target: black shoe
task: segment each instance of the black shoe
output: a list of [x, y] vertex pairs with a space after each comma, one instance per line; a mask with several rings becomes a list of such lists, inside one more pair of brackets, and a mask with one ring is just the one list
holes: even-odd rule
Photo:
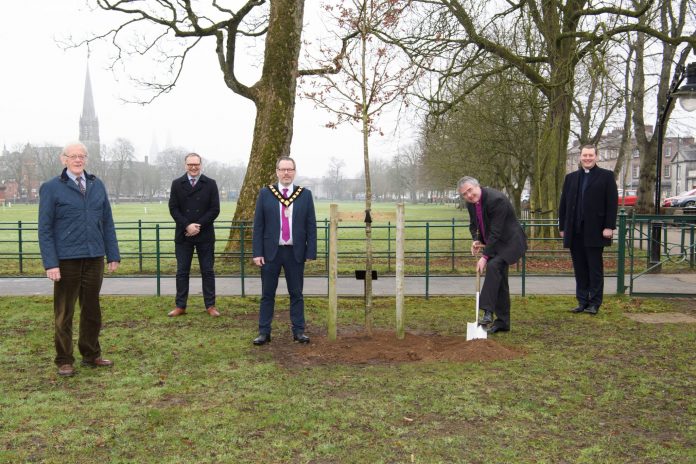
[[584, 310], [584, 312], [589, 314], [591, 315], [595, 315], [598, 313], [599, 307], [594, 305], [593, 305], [586, 307]]
[[586, 307], [581, 305], [578, 306], [570, 310], [571, 313], [581, 313], [585, 311]]
[[499, 332], [508, 332], [510, 327], [506, 327], [495, 323], [489, 327], [485, 329], [487, 333], [492, 334]]
[[255, 345], [263, 345], [270, 342], [271, 340], [271, 335], [269, 334], [259, 334], [253, 341], [254, 346]]
[[310, 343], [310, 338], [303, 333], [298, 333], [293, 335], [293, 339], [294, 341], [299, 343], [306, 344]]
[[488, 325], [493, 323], [493, 312], [488, 310], [484, 310], [484, 315], [481, 319], [479, 323], [479, 325]]

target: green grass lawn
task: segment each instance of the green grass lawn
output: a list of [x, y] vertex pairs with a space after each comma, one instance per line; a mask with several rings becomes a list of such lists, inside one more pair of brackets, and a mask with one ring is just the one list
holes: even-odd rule
[[[104, 327], [101, 339], [104, 356], [115, 361], [114, 369], [79, 369], [75, 378], [57, 378], [53, 357], [51, 298], [45, 297], [17, 298], [0, 297], [0, 462], [85, 463], [502, 463], [696, 463], [695, 325], [647, 325], [626, 319], [625, 312], [689, 311], [678, 302], [609, 297], [598, 316], [569, 315], [572, 297], [533, 297], [513, 299], [513, 332], [493, 336], [494, 341], [527, 353], [519, 359], [481, 363], [423, 362], [389, 365], [337, 365], [282, 367], [273, 357], [269, 348], [250, 345], [256, 329], [257, 298], [219, 298], [222, 317], [214, 320], [201, 312], [174, 319], [165, 317], [172, 298], [103, 297]], [[408, 330], [464, 337], [466, 327], [461, 308], [471, 308], [473, 298], [413, 298], [406, 301]], [[308, 332], [316, 338], [323, 329], [326, 313], [325, 299], [307, 299]], [[341, 299], [338, 326], [359, 325], [362, 318], [359, 299]], [[377, 327], [393, 328], [393, 298], [375, 299], [375, 322]], [[288, 330], [285, 323], [276, 321], [275, 335]]]
[[[459, 210], [453, 205], [406, 204], [408, 227], [406, 237], [407, 259], [406, 273], [424, 273], [426, 253], [435, 270], [442, 272], [456, 272], [463, 262], [462, 256], [469, 253], [470, 237], [467, 226], [468, 214]], [[174, 274], [176, 268], [173, 242], [174, 226], [166, 203], [124, 203], [113, 205], [113, 211], [122, 258], [120, 273], [128, 274], [154, 274], [157, 268], [157, 252], [160, 256], [159, 269], [164, 274]], [[10, 208], [0, 208], [0, 275], [40, 275], [44, 272], [41, 264], [37, 236], [37, 205], [16, 205]], [[352, 273], [355, 268], [363, 268], [365, 246], [364, 223], [341, 222], [339, 233], [340, 273]], [[240, 252], [236, 250], [228, 254], [224, 254], [225, 244], [230, 232], [235, 203], [223, 202], [216, 226], [218, 261], [216, 269], [219, 275], [241, 273]], [[375, 268], [381, 273], [394, 272], [395, 240], [395, 221], [378, 221], [373, 224], [373, 242], [375, 253]], [[319, 201], [317, 206], [319, 261], [309, 264], [307, 271], [311, 274], [326, 274], [326, 260], [321, 258], [327, 253], [329, 201]], [[250, 265], [251, 257], [250, 225], [246, 225], [247, 236], [244, 253], [246, 268], [243, 272], [254, 273], [258, 271]], [[339, 211], [359, 213], [365, 209], [362, 202], [340, 202]], [[395, 203], [375, 203], [373, 211], [395, 213]], [[21, 269], [18, 255], [20, 244], [19, 225], [22, 227], [21, 238], [22, 258]], [[240, 231], [239, 226], [234, 225], [234, 231]]]
[[[406, 204], [405, 257], [405, 274], [409, 275], [473, 273], [475, 260], [469, 254], [471, 239], [468, 227], [468, 214], [451, 204]], [[174, 275], [176, 271], [173, 237], [174, 225], [169, 214], [167, 204], [163, 203], [121, 203], [113, 206], [122, 260], [119, 273], [125, 275], [131, 274], [152, 275], [159, 272], [165, 275]], [[41, 262], [37, 237], [37, 205], [17, 205], [0, 208], [0, 276], [42, 276], [44, 272]], [[220, 216], [216, 222], [217, 248], [216, 271], [218, 275], [238, 275], [242, 272], [253, 275], [259, 271], [251, 263], [251, 225], [243, 225], [245, 236], [243, 256], [237, 241], [233, 251], [225, 252], [225, 246], [232, 230], [239, 237], [242, 231], [242, 225], [232, 225], [235, 202], [222, 202]], [[524, 265], [528, 274], [555, 274], [571, 272], [570, 256], [557, 238], [534, 238], [529, 229], [529, 248]], [[344, 221], [339, 224], [339, 275], [351, 275], [355, 269], [364, 269], [365, 243], [364, 223]], [[396, 234], [394, 221], [380, 220], [373, 223], [373, 268], [381, 275], [395, 273]], [[327, 275], [327, 257], [329, 201], [319, 201], [317, 205], [318, 233], [318, 260], [307, 264], [306, 273], [310, 275]], [[692, 272], [694, 268], [691, 260], [670, 259], [662, 268], [669, 272]], [[613, 246], [605, 252], [605, 267], [608, 274], [616, 271], [617, 246]], [[365, 209], [362, 202], [338, 202], [340, 212], [360, 213]], [[372, 209], [378, 213], [395, 213], [395, 203], [375, 203]], [[635, 272], [639, 272], [647, 265], [644, 249], [636, 250]], [[556, 227], [554, 222], [550, 221], [538, 227]], [[522, 272], [519, 264], [510, 270], [514, 273]], [[18, 259], [21, 246], [22, 260]], [[194, 260], [194, 273], [198, 271]]]

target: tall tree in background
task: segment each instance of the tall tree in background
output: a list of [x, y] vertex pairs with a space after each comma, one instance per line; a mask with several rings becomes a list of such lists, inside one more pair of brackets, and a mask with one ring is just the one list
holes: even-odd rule
[[372, 335], [372, 219], [371, 215], [373, 191], [370, 169], [369, 140], [371, 134], [379, 130], [378, 119], [385, 107], [401, 99], [416, 76], [414, 68], [409, 67], [396, 48], [380, 41], [376, 35], [381, 31], [395, 30], [406, 1], [397, 0], [348, 0], [335, 7], [327, 7], [333, 18], [342, 38], [340, 48], [322, 47], [320, 60], [327, 72], [309, 70], [303, 73], [319, 74], [319, 78], [310, 81], [303, 95], [335, 116], [335, 120], [329, 123], [327, 127], [334, 127], [345, 122], [359, 124], [362, 137], [365, 190], [365, 234], [366, 240], [365, 323], [367, 334]]
[[345, 167], [345, 162], [339, 158], [331, 157], [329, 161], [329, 166], [324, 176], [324, 185], [327, 191], [328, 198], [332, 200], [337, 199], [344, 199], [343, 185], [344, 175], [343, 170]]
[[426, 128], [426, 135], [424, 164], [430, 175], [443, 178], [449, 190], [455, 188], [458, 178], [465, 174], [476, 177], [484, 184], [507, 192], [518, 213], [520, 209], [520, 197], [526, 181], [532, 177], [538, 136], [546, 108], [539, 93], [535, 88], [520, 81], [514, 70], [509, 70], [485, 81], [435, 122]]
[[[639, 30], [664, 42], [675, 46], [684, 42], [696, 43], [696, 37], [680, 35], [668, 35], [648, 24], [639, 24], [637, 20], [654, 7], [655, 2], [647, 0], [634, 8], [624, 8], [613, 3], [584, 0], [529, 0], [521, 2], [500, 2], [493, 0], [425, 0], [415, 3], [416, 16], [411, 35], [396, 39], [414, 56], [427, 54], [442, 57], [438, 71], [441, 86], [448, 90], [446, 81], [494, 57], [502, 63], [496, 67], [484, 67], [468, 88], [463, 90], [462, 95], [495, 73], [514, 68], [544, 95], [548, 109], [542, 123], [536, 152], [534, 186], [532, 193], [532, 206], [545, 212], [551, 217], [557, 209], [565, 170], [566, 153], [569, 139], [572, 102], [575, 91], [575, 74], [578, 63], [605, 41], [622, 39], [631, 31]], [[501, 42], [501, 30], [509, 31], [509, 39]], [[451, 106], [456, 97], [442, 102], [442, 106]], [[530, 43], [537, 45], [531, 50]]]
[[571, 125], [571, 131], [579, 145], [598, 143], [607, 127], [624, 101], [622, 76], [624, 72], [620, 58], [614, 54], [615, 49], [621, 53], [625, 52], [617, 46], [611, 48], [612, 42], [598, 47], [581, 60], [576, 68], [576, 88], [573, 96], [572, 117], [575, 123]]
[[124, 138], [117, 138], [113, 146], [107, 149], [107, 157], [110, 162], [111, 180], [111, 185], [114, 190], [115, 201], [119, 201], [121, 196], [121, 191], [123, 184], [124, 176], [135, 159], [135, 150], [133, 144], [128, 140]]
[[[643, 213], [649, 213], [653, 211], [658, 143], [657, 129], [649, 134], [645, 120], [645, 97], [648, 84], [646, 77], [646, 68], [651, 69], [650, 57], [646, 57], [646, 52], [650, 53], [652, 47], [659, 49], [654, 60], [658, 71], [655, 99], [655, 107], [661, 110], [666, 105], [668, 90], [671, 84], [674, 64], [684, 66], [696, 42], [693, 21], [690, 25], [692, 42], [678, 53], [677, 40], [663, 40], [656, 43], [642, 30], [636, 34], [635, 47], [635, 70], [632, 93], [634, 104], [633, 120], [640, 157], [640, 165], [638, 195], [636, 210]], [[689, 17], [693, 18], [693, 0], [681, 0], [677, 2], [667, 1], [660, 3], [655, 11], [640, 18], [640, 23], [645, 25], [656, 23], [656, 27], [667, 37], [678, 38], [684, 33]], [[664, 126], [668, 124], [669, 117], [675, 105], [670, 106]], [[658, 129], [659, 110], [654, 128]], [[666, 134], [667, 127], [663, 127], [664, 134]]]
[[417, 193], [421, 186], [421, 178], [423, 151], [420, 143], [415, 143], [401, 148], [392, 161], [394, 169], [395, 180], [397, 187], [397, 191], [400, 200], [402, 192], [408, 192], [408, 196], [413, 203], [418, 202]]
[[[122, 60], [126, 54], [148, 56], [152, 55], [169, 70], [162, 82], [150, 77], [141, 79], [141, 83], [154, 92], [154, 98], [173, 89], [180, 75], [190, 50], [199, 44], [207, 44], [217, 57], [222, 78], [229, 89], [254, 103], [256, 112], [253, 141], [246, 174], [234, 214], [234, 220], [252, 220], [256, 197], [261, 186], [274, 180], [275, 164], [278, 157], [289, 155], [292, 134], [298, 61], [305, 0], [248, 0], [236, 8], [220, 1], [166, 0], [147, 2], [139, 0], [96, 0], [96, 5], [103, 10], [120, 14], [123, 19], [119, 25], [99, 36], [88, 39], [85, 44], [108, 37], [117, 49], [117, 60]], [[237, 59], [239, 37], [266, 37], [261, 77], [252, 85], [243, 84], [238, 78]], [[235, 248], [238, 242], [233, 236], [237, 229], [233, 228], [226, 249]], [[227, 2], [237, 6], [241, 2]]]

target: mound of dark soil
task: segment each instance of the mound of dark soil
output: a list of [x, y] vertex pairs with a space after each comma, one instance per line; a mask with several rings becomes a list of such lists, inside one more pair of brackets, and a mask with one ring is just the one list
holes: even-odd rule
[[523, 351], [502, 344], [493, 339], [465, 341], [465, 337], [443, 336], [435, 334], [422, 334], [406, 333], [403, 340], [398, 340], [394, 331], [375, 330], [371, 337], [360, 331], [352, 331], [340, 332], [336, 341], [330, 342], [324, 334], [311, 334], [311, 344], [303, 345], [292, 342], [290, 335], [274, 334], [273, 342], [259, 349], [269, 349], [276, 360], [281, 364], [288, 367], [339, 364], [390, 364], [427, 361], [480, 362], [514, 359], [525, 355]]

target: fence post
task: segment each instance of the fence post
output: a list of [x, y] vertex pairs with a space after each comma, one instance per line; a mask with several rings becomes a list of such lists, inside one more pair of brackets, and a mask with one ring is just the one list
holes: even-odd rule
[[338, 241], [337, 237], [338, 225], [338, 204], [330, 204], [330, 217], [328, 251], [328, 293], [329, 307], [327, 325], [327, 337], [329, 341], [335, 341], [337, 337], [337, 271], [338, 261], [337, 256], [338, 252], [337, 245]]
[[455, 269], [455, 220], [454, 216], [451, 220], [452, 225], [451, 228], [451, 233], [452, 231], [451, 238], [451, 269], [453, 273]]
[[695, 263], [696, 251], [695, 253], [694, 235], [695, 227], [692, 223], [690, 226], [690, 248], [689, 246], [690, 252], [690, 267], [693, 268]]
[[[522, 255], [522, 259], [521, 290], [521, 296], [524, 297], [526, 296], [526, 252]], [[527, 221], [522, 221], [523, 232], [527, 235]]]
[[142, 234], [142, 221], [140, 218], [138, 221], [138, 236], [139, 258], [139, 272], [142, 273], [143, 269], [143, 255]]
[[391, 270], [391, 222], [389, 221], [387, 225], [388, 236], [387, 239], [387, 250], [388, 268], [388, 272], [392, 271]]
[[429, 276], [430, 278], [429, 270], [430, 272], [429, 263], [429, 254], [430, 250], [429, 235], [429, 222], [426, 222], [425, 241], [426, 241], [425, 246], [426, 246], [425, 253], [425, 295], [426, 299], [429, 299]]
[[404, 231], [404, 224], [405, 220], [404, 213], [404, 204], [399, 202], [396, 206], [396, 267], [395, 278], [396, 286], [395, 290], [396, 302], [396, 327], [397, 339], [403, 339], [405, 335], [404, 332]]
[[22, 220], [18, 221], [18, 241], [19, 263], [19, 270], [20, 274], [23, 273], [23, 243], [22, 224]]
[[245, 249], [244, 245], [245, 241], [245, 237], [244, 222], [240, 222], [240, 277], [241, 293], [241, 297], [245, 297], [245, 264], [244, 266], [245, 258]]
[[156, 296], [161, 296], [161, 273], [160, 250], [160, 226], [157, 222], [155, 231], [156, 235]]
[[328, 283], [330, 278], [329, 271], [329, 239], [330, 241], [329, 228], [330, 226], [327, 218], [324, 218], [324, 248], [325, 266], [327, 281], [327, 299], [329, 295]]
[[617, 267], [617, 294], [624, 294], [626, 289], [625, 282], [625, 271], [626, 231], [627, 217], [625, 209], [621, 208], [619, 215], [618, 246]]

